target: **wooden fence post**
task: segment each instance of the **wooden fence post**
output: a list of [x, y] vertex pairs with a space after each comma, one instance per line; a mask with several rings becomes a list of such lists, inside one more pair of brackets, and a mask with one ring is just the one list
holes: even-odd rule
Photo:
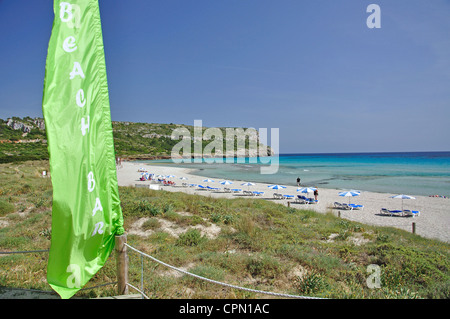
[[117, 268], [118, 290], [118, 295], [124, 295], [128, 294], [128, 259], [126, 241], [127, 243], [127, 238], [126, 234], [119, 236], [115, 236], [115, 249], [117, 254], [116, 261]]
[[415, 234], [416, 232], [416, 223], [414, 222], [412, 222], [412, 233]]

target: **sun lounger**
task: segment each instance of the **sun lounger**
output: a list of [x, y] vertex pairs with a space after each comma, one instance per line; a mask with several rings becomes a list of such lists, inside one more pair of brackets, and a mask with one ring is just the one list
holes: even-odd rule
[[403, 210], [403, 215], [406, 217], [418, 217], [420, 215], [420, 211], [408, 210]]
[[196, 184], [190, 184], [187, 186], [191, 187], [195, 187], [198, 185]]
[[256, 196], [262, 196], [264, 193], [265, 192], [259, 191], [253, 191], [253, 194]]
[[243, 194], [249, 196], [253, 196], [254, 195], [253, 192], [249, 191], [245, 191], [244, 189]]
[[395, 216], [403, 216], [403, 211], [401, 210], [389, 210], [385, 208], [382, 208], [380, 211], [380, 213], [384, 215]]
[[211, 191], [220, 191], [220, 188], [207, 186], [206, 188]]
[[230, 190], [234, 193], [238, 193], [242, 191], [242, 189], [232, 189]]
[[207, 190], [207, 187], [206, 187], [202, 185], [197, 185], [198, 188], [203, 190]]
[[338, 209], [344, 209], [342, 210], [349, 209], [348, 205], [345, 205], [339, 202], [334, 202], [334, 207]]
[[403, 211], [401, 210], [389, 210], [389, 211], [391, 214], [391, 216], [403, 216]]
[[283, 195], [278, 193], [274, 193], [273, 196], [274, 199], [283, 199], [284, 198]]
[[309, 199], [306, 197], [302, 195], [297, 195], [297, 197], [295, 199], [295, 203], [303, 204], [307, 204], [309, 203]]
[[310, 199], [309, 198], [306, 202], [309, 204], [317, 204], [318, 202], [318, 200]]
[[282, 195], [284, 199], [293, 199], [294, 197], [294, 195]]
[[346, 210], [359, 210], [364, 208], [364, 206], [363, 205], [355, 204], [351, 204], [335, 202], [334, 204], [335, 208]]
[[231, 189], [226, 187], [225, 186], [223, 190], [225, 190], [223, 191], [227, 193], [231, 193]]

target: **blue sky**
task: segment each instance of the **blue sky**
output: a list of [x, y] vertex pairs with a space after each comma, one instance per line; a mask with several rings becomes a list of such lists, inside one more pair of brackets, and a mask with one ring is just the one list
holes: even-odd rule
[[[333, 0], [302, 1], [298, 0], [145, 0], [100, 0], [112, 120], [137, 122], [193, 124], [199, 118], [206, 127], [229, 126], [263, 128], [279, 128], [281, 153], [408, 151], [450, 151], [450, 0], [397, 0], [393, 1]], [[53, 1], [0, 0], [0, 118], [5, 119], [12, 116], [42, 117], [42, 94], [47, 50], [53, 19]], [[381, 29], [368, 29], [366, 7], [373, 2], [381, 7]]]

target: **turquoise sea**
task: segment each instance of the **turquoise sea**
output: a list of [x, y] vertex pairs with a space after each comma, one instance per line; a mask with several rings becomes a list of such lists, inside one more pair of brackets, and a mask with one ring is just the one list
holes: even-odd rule
[[151, 163], [169, 164], [179, 167], [184, 167], [197, 170], [193, 174], [220, 179], [233, 179], [295, 186], [297, 177], [301, 177], [301, 185], [316, 186], [320, 188], [355, 189], [363, 191], [369, 191], [416, 195], [439, 195], [450, 196], [450, 152], [404, 152], [402, 153], [352, 153], [330, 154], [283, 154], [279, 156], [279, 168], [277, 174], [261, 174], [260, 167], [266, 165], [249, 158], [234, 159], [234, 163], [227, 163], [221, 159], [222, 163], [216, 163], [217, 159], [205, 159], [200, 163], [182, 163], [176, 164], [171, 160], [145, 161]]

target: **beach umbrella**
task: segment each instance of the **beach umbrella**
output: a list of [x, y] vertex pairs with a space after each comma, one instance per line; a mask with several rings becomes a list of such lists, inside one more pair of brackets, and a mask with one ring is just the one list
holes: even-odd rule
[[246, 182], [241, 184], [243, 186], [248, 186], [248, 190], [250, 185], [251, 186], [256, 185], [254, 183], [250, 182]]
[[300, 188], [297, 188], [297, 192], [304, 193], [308, 193], [313, 192], [318, 188], [310, 187], [304, 187]]
[[214, 180], [208, 178], [206, 179], [205, 179], [202, 181], [208, 183], [208, 187], [209, 186], [209, 182], [214, 182]]
[[286, 186], [280, 185], [274, 184], [276, 185], [269, 185], [268, 187], [272, 189], [279, 189], [286, 188]]
[[402, 199], [402, 211], [403, 209], [403, 200], [406, 199], [415, 199], [415, 197], [409, 195], [399, 194], [401, 195], [396, 195], [389, 197], [392, 198]]
[[224, 185], [228, 185], [233, 184], [233, 182], [228, 180], [223, 180], [225, 181], [221, 181], [220, 184]]
[[187, 180], [189, 179], [185, 177], [181, 177], [179, 179], [183, 180]]
[[166, 178], [171, 178], [175, 177], [175, 175], [167, 175]]
[[352, 191], [346, 191], [338, 193], [339, 196], [348, 197], [349, 197], [349, 204], [350, 202], [350, 197], [360, 196], [360, 192]]

